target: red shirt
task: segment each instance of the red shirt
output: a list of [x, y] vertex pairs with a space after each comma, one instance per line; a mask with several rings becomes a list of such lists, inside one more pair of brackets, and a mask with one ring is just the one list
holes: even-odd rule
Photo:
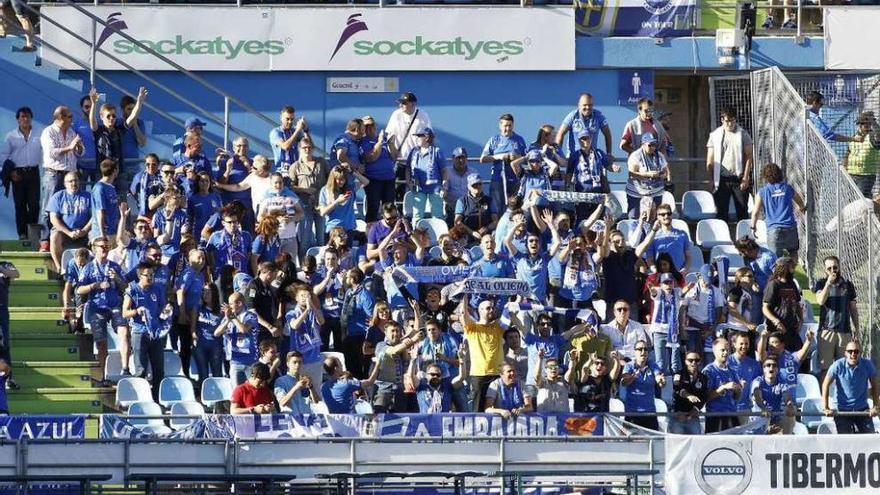
[[256, 388], [248, 380], [235, 388], [232, 393], [231, 402], [236, 404], [240, 407], [247, 408], [263, 404], [273, 404], [274, 398], [269, 387]]

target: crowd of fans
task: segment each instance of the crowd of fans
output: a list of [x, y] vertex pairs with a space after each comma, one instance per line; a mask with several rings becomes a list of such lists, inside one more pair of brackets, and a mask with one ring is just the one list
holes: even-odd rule
[[[793, 277], [799, 246], [795, 216], [805, 205], [774, 163], [752, 165], [752, 142], [731, 108], [722, 110], [722, 125], [708, 137], [706, 163], [721, 220], [732, 197], [736, 220], [747, 219], [749, 191], [756, 193], [750, 220], [753, 232], [762, 216], [767, 228], [766, 246], [747, 235], [735, 241], [746, 265], [729, 271], [726, 258], [712, 260], [692, 273], [690, 234], [672, 225], [674, 205], [661, 202], [672, 181], [667, 158], [674, 149], [667, 127], [649, 99], [638, 101], [638, 114], [624, 127], [616, 147], [607, 121], [586, 92], [558, 127], [543, 124], [530, 144], [515, 131], [515, 117], [505, 113], [475, 162], [463, 146], [452, 149], [450, 164], [435, 137], [430, 118], [413, 93], [403, 93], [384, 130], [373, 117], [352, 118], [322, 159], [305, 121], [286, 105], [269, 137], [275, 156], [251, 155], [245, 138], [210, 158], [203, 149], [203, 122], [192, 118], [167, 157], [137, 155], [146, 140], [138, 115], [148, 93], [142, 88], [136, 97], [123, 97], [120, 107], [99, 103], [96, 89], [81, 100], [79, 116], [66, 106], [56, 108], [51, 126], [36, 130], [29, 107], [22, 107], [0, 151], [14, 192], [19, 234], [25, 237], [28, 223], [44, 223], [44, 244], [63, 279], [64, 315], [76, 329], [89, 326], [103, 367], [110, 331], [119, 336], [122, 375], [151, 376], [155, 394], [163, 375], [163, 351], [169, 338], [188, 375], [192, 359], [198, 372], [197, 387], [208, 376], [228, 376], [233, 380], [232, 413], [309, 412], [322, 401], [329, 412], [485, 412], [509, 416], [532, 412], [607, 412], [612, 399], [621, 399], [631, 422], [658, 430], [657, 417], [634, 414], [652, 412], [662, 390], [672, 387], [669, 431], [700, 433], [699, 410], [715, 413], [705, 420], [705, 431], [720, 431], [750, 420], [742, 411], [761, 410], [780, 431], [791, 432], [799, 372], [810, 373], [811, 356], [818, 354], [814, 371], [824, 383], [824, 405], [830, 416], [829, 387], [836, 386], [838, 411], [867, 411], [864, 416], [835, 416], [839, 431], [872, 431], [867, 394], [876, 374], [871, 361], [860, 357], [855, 291], [832, 255], [825, 259], [826, 276], [813, 286], [820, 309], [818, 332], [801, 332], [813, 311]], [[625, 205], [611, 197], [608, 173], [620, 171], [614, 152], [626, 154]], [[764, 185], [756, 191], [752, 166], [758, 166]], [[42, 205], [36, 198], [42, 169]], [[869, 390], [877, 407], [877, 387]]]

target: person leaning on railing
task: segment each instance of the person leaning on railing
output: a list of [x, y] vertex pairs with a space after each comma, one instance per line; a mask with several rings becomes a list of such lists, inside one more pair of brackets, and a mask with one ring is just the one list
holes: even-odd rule
[[[853, 341], [847, 344], [845, 352], [847, 357], [839, 359], [832, 364], [822, 384], [822, 401], [824, 413], [828, 416], [834, 416], [834, 420], [838, 434], [857, 433], [875, 433], [872, 418], [880, 414], [880, 400], [876, 375], [876, 369], [872, 361], [861, 356], [862, 350], [859, 342]], [[836, 412], [862, 412], [862, 415], [835, 415], [835, 410], [831, 409], [830, 402], [830, 388], [833, 383], [837, 388], [836, 400], [837, 404]], [[869, 409], [867, 398], [869, 387], [873, 406]]]

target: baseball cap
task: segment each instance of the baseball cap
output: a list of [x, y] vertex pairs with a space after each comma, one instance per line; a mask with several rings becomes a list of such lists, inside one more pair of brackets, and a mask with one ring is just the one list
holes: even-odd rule
[[482, 182], [480, 176], [477, 174], [469, 174], [467, 178], [467, 185], [470, 186], [476, 184], [481, 184]]
[[649, 132], [646, 132], [641, 136], [641, 140], [642, 144], [652, 144], [657, 142], [657, 140], [653, 134]]
[[466, 157], [468, 156], [466, 151], [465, 148], [461, 147], [456, 147], [452, 152], [452, 156], [453, 158]]
[[708, 282], [711, 281], [712, 274], [712, 270], [711, 265], [707, 264], [703, 264], [701, 268], [699, 273], [702, 278]]
[[577, 139], [588, 138], [592, 139], [592, 135], [585, 129], [579, 129], [576, 134]]
[[415, 136], [421, 136], [423, 135], [434, 136], [433, 130], [429, 127], [426, 127], [421, 129], [414, 133]]
[[205, 127], [206, 123], [197, 118], [193, 117], [186, 120], [184, 125], [185, 129], [192, 129], [196, 127]]
[[669, 282], [673, 282], [674, 280], [674, 276], [670, 273], [662, 273], [660, 276], [660, 282], [662, 283]]
[[402, 94], [401, 95], [397, 100], [398, 103], [415, 103], [417, 102], [417, 98], [415, 94], [411, 92], [406, 92]]
[[538, 150], [532, 150], [527, 153], [526, 157], [528, 162], [537, 161], [543, 161], [543, 157], [540, 151]]

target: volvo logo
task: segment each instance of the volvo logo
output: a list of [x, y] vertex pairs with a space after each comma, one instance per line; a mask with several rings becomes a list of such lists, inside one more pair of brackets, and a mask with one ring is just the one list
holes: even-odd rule
[[752, 467], [750, 457], [744, 448], [742, 453], [726, 447], [712, 449], [702, 457], [702, 461], [695, 466], [697, 483], [706, 495], [736, 495], [741, 493], [750, 485], [752, 474]]

